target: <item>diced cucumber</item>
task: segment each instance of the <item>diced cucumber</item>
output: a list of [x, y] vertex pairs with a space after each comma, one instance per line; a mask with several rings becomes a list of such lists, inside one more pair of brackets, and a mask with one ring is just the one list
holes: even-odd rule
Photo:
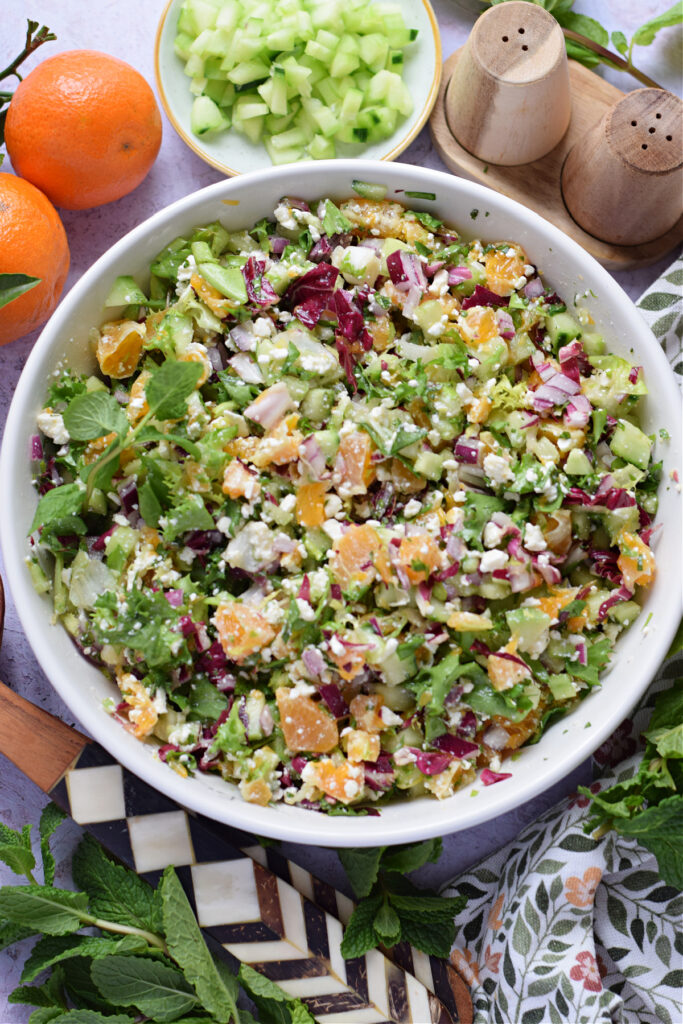
[[430, 329], [437, 324], [441, 323], [441, 319], [444, 314], [444, 309], [442, 303], [437, 299], [429, 299], [419, 304], [413, 315], [413, 319], [426, 336]]
[[381, 184], [365, 182], [357, 179], [353, 179], [352, 184], [352, 189], [358, 195], [364, 198], [378, 200], [382, 200], [386, 197], [387, 186]]
[[509, 629], [518, 642], [518, 649], [523, 652], [533, 652], [536, 647], [542, 643], [551, 623], [551, 617], [536, 607], [523, 607], [506, 612], [505, 615]]
[[340, 444], [340, 438], [338, 433], [333, 427], [328, 429], [317, 431], [313, 434], [325, 457], [326, 461], [331, 463], [334, 459]]
[[247, 302], [246, 286], [242, 272], [238, 267], [224, 267], [215, 263], [203, 263], [198, 266], [198, 272], [204, 279], [224, 296], [237, 303], [242, 304]]
[[418, 475], [423, 476], [433, 481], [438, 481], [441, 477], [443, 470], [444, 455], [428, 450], [420, 452], [413, 465], [413, 471]]
[[637, 427], [628, 421], [619, 418], [610, 443], [610, 447], [613, 453], [643, 470], [647, 468], [650, 458], [652, 447], [652, 440]]
[[592, 473], [592, 466], [587, 456], [583, 450], [579, 449], [572, 449], [569, 453], [565, 462], [564, 471], [570, 475], [586, 475]]
[[581, 337], [582, 331], [578, 322], [566, 312], [560, 312], [546, 317], [546, 327], [548, 335], [556, 351], [561, 347], [573, 340]]
[[147, 298], [131, 276], [118, 276], [104, 303], [105, 307], [109, 307], [133, 304], [146, 304]]
[[324, 137], [323, 135], [315, 135], [308, 145], [308, 151], [313, 159], [333, 159], [336, 155], [336, 150], [333, 141]]
[[334, 393], [331, 389], [319, 388], [313, 388], [308, 390], [303, 399], [300, 407], [302, 415], [314, 422], [323, 422], [329, 415], [334, 398]]
[[605, 353], [606, 349], [604, 339], [601, 334], [593, 333], [588, 333], [584, 332], [582, 335], [582, 344], [585, 351], [588, 355], [601, 355]]
[[575, 684], [567, 673], [550, 674], [548, 678], [548, 685], [555, 700], [562, 701], [573, 699], [577, 693], [577, 689]]
[[199, 137], [207, 133], [221, 130], [227, 126], [228, 122], [224, 115], [214, 101], [204, 94], [195, 98], [192, 108], [190, 122], [192, 132]]

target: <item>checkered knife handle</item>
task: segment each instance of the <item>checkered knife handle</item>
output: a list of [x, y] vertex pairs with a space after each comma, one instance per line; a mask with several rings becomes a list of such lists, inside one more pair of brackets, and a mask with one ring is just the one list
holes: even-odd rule
[[[405, 947], [393, 962], [376, 950], [348, 962], [341, 957], [342, 922], [352, 910], [351, 902], [276, 853], [252, 846], [254, 838], [189, 813], [120, 766], [104, 749], [0, 684], [0, 750], [117, 857], [154, 885], [167, 864], [174, 863], [204, 932], [214, 948], [228, 959], [245, 962], [282, 986], [289, 994], [302, 998], [320, 1024], [455, 1024], [470, 1018], [469, 1007], [453, 994], [451, 970], [445, 963]], [[35, 736], [43, 738], [39, 758], [30, 754]]]

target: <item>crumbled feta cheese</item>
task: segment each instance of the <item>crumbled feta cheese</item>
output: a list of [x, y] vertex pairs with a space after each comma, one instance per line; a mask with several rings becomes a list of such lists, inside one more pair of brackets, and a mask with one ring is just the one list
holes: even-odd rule
[[547, 544], [539, 526], [531, 523], [527, 523], [524, 532], [524, 545], [528, 551], [535, 552], [539, 552], [543, 551], [547, 548]]
[[495, 484], [501, 484], [514, 480], [514, 475], [511, 470], [508, 462], [504, 457], [491, 453], [486, 456], [484, 460], [483, 467], [486, 474]]
[[42, 433], [53, 440], [58, 444], [65, 444], [69, 442], [70, 436], [64, 424], [62, 415], [47, 408], [39, 413], [37, 417], [37, 424]]
[[493, 572], [495, 570], [502, 569], [508, 560], [508, 556], [505, 552], [498, 550], [486, 550], [480, 559], [479, 571], [483, 573]]
[[407, 518], [412, 518], [420, 512], [422, 508], [422, 504], [416, 499], [412, 498], [407, 503], [404, 508], [404, 516]]
[[483, 534], [483, 540], [485, 548], [493, 548], [499, 545], [503, 537], [505, 529], [490, 521], [485, 526]]

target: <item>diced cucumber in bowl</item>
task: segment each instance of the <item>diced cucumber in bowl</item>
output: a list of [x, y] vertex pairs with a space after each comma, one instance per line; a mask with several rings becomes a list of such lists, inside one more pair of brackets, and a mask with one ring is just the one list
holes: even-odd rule
[[184, 0], [178, 19], [174, 50], [183, 63], [194, 98], [191, 116], [191, 131], [197, 135], [216, 134], [231, 126], [255, 143], [263, 143], [273, 163], [335, 157], [335, 143], [363, 144], [377, 142], [392, 135], [400, 119], [409, 116], [414, 105], [402, 78], [404, 50], [416, 37], [418, 31], [407, 26], [397, 3], [359, 0]]

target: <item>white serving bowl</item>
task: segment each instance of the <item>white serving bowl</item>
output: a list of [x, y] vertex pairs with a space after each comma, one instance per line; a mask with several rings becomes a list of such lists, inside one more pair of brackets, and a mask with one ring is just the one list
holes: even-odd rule
[[[401, 843], [454, 832], [491, 820], [531, 798], [565, 776], [604, 741], [641, 696], [663, 658], [680, 619], [680, 498], [669, 474], [680, 466], [681, 433], [680, 400], [673, 376], [661, 349], [629, 299], [604, 269], [576, 243], [528, 209], [488, 189], [453, 176], [399, 163], [340, 160], [278, 167], [220, 182], [176, 202], [134, 229], [103, 255], [66, 296], [41, 334], [26, 363], [10, 409], [0, 461], [0, 534], [9, 585], [28, 639], [46, 675], [86, 729], [126, 767], [181, 804], [213, 818], [261, 835], [321, 846], [366, 846]], [[403, 190], [434, 192], [437, 200], [409, 200], [412, 206], [433, 212], [468, 235], [479, 234], [485, 240], [511, 239], [523, 244], [530, 259], [571, 307], [575, 295], [590, 310], [610, 349], [641, 365], [652, 393], [643, 402], [644, 428], [651, 433], [666, 427], [672, 440], [657, 444], [657, 457], [664, 461], [658, 520], [664, 524], [657, 541], [658, 578], [645, 598], [643, 615], [618, 642], [612, 665], [599, 687], [568, 716], [506, 766], [513, 778], [485, 789], [478, 781], [444, 801], [424, 798], [383, 808], [380, 816], [332, 817], [283, 805], [265, 808], [244, 802], [234, 786], [206, 774], [183, 780], [158, 760], [154, 745], [138, 742], [102, 710], [103, 700], [119, 691], [102, 674], [83, 659], [62, 627], [51, 623], [51, 598], [35, 594], [24, 560], [28, 549], [26, 536], [36, 503], [29, 444], [49, 380], [59, 364], [84, 372], [96, 369], [88, 340], [89, 328], [106, 320], [102, 305], [117, 274], [132, 274], [143, 284], [152, 258], [175, 237], [218, 218], [231, 230], [246, 228], [272, 211], [282, 195], [297, 195], [310, 201], [327, 195], [339, 199], [352, 194], [352, 178], [388, 184], [387, 198], [402, 199]]]

